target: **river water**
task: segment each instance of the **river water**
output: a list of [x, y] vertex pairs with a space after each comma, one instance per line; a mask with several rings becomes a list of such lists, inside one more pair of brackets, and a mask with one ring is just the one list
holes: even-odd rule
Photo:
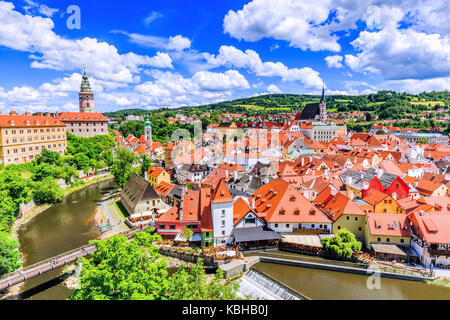
[[[409, 281], [386, 278], [379, 278], [379, 286], [376, 286], [373, 278], [368, 279], [372, 274], [364, 275], [354, 274], [293, 266], [260, 262], [254, 266], [254, 268], [268, 275], [280, 282], [308, 297], [314, 300], [450, 300], [450, 288], [443, 287], [427, 284], [421, 282]], [[279, 258], [294, 259], [295, 255], [303, 259], [310, 259], [315, 257], [306, 256], [284, 252], [274, 252], [274, 254], [266, 254]]]
[[[61, 202], [41, 213], [19, 229], [18, 234], [21, 250], [25, 260], [24, 267], [63, 253], [79, 247], [98, 237], [99, 233], [94, 220], [97, 202], [103, 197], [103, 193], [115, 186], [114, 180], [107, 180], [90, 186], [70, 194]], [[70, 295], [71, 291], [55, 279], [62, 273], [63, 267], [25, 282], [22, 288], [22, 297], [26, 299], [49, 300], [64, 300]]]
[[[97, 238], [99, 234], [94, 222], [96, 203], [102, 198], [103, 193], [115, 186], [114, 180], [107, 180], [70, 194], [61, 202], [38, 215], [19, 229], [18, 234], [22, 253], [26, 260], [24, 266], [30, 265], [84, 245], [90, 240]], [[367, 276], [267, 263], [258, 263], [255, 268], [303, 294], [313, 299], [450, 299], [450, 289], [416, 282], [381, 278], [381, 288], [371, 290], [367, 288]], [[72, 292], [57, 280], [63, 269], [61, 268], [25, 282], [22, 288], [22, 297], [26, 299], [47, 300], [65, 300]]]

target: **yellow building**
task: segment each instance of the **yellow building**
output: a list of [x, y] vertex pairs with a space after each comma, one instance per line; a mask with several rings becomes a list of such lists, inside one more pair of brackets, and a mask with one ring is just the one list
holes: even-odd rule
[[366, 212], [371, 213], [397, 213], [401, 214], [403, 212], [396, 201], [388, 194], [379, 191], [375, 189], [372, 189], [365, 198], [362, 199], [367, 205], [362, 204], [364, 208], [368, 208]]
[[345, 229], [353, 233], [359, 240], [363, 240], [364, 234], [365, 212], [358, 207], [353, 201], [343, 194], [339, 193], [333, 196], [331, 194], [331, 189], [328, 187], [316, 197], [314, 201], [329, 218], [333, 221], [332, 230], [334, 234], [337, 234], [340, 230]]
[[42, 151], [45, 148], [50, 151], [57, 152], [62, 156], [65, 152], [67, 145], [66, 130], [66, 126], [63, 122], [56, 119], [47, 114], [44, 117], [41, 113], [34, 117], [28, 112], [24, 115], [19, 115], [15, 112], [11, 110], [10, 115], [0, 115], [0, 162], [6, 166], [13, 164], [22, 164], [34, 160]]
[[170, 183], [170, 177], [169, 173], [162, 168], [158, 167], [151, 167], [147, 173], [147, 179], [150, 184], [153, 188], [155, 188], [162, 182]]
[[389, 244], [394, 244], [409, 247], [411, 243], [412, 232], [406, 215], [390, 214], [385, 214], [367, 213], [364, 229], [364, 241], [365, 247], [370, 249], [372, 243]]

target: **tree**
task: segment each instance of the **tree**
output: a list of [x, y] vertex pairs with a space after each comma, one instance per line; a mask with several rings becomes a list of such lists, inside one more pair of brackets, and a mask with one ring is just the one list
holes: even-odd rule
[[192, 268], [190, 273], [185, 270], [184, 265], [173, 275], [168, 278], [167, 263], [158, 251], [158, 247], [153, 246], [153, 242], [161, 240], [161, 236], [146, 231], [140, 233], [136, 233], [131, 241], [121, 235], [117, 235], [111, 238], [103, 240], [94, 240], [97, 250], [92, 256], [92, 259], [81, 258], [79, 262], [83, 265], [80, 277], [80, 287], [74, 290], [69, 299], [74, 300], [166, 300], [171, 299], [175, 300], [186, 299], [204, 300], [221, 299], [237, 299], [238, 283], [234, 282], [228, 284], [223, 278], [223, 272], [219, 271], [211, 282], [207, 279], [201, 259]]
[[54, 152], [50, 151], [45, 148], [42, 149], [41, 155], [36, 158], [36, 162], [39, 164], [44, 163], [55, 165], [55, 164], [59, 164], [61, 160], [61, 156], [58, 152]]
[[149, 170], [152, 164], [152, 159], [147, 156], [148, 155], [143, 154], [141, 157], [141, 163], [142, 161], [141, 170], [141, 176], [144, 177], [146, 172]]
[[0, 193], [0, 231], [9, 231], [11, 227], [15, 221], [17, 214], [18, 210], [18, 206], [15, 202], [12, 197], [9, 196], [7, 191], [3, 190]]
[[49, 177], [52, 177], [54, 173], [54, 167], [51, 165], [47, 163], [41, 163], [36, 169], [33, 178], [34, 181], [42, 181]]
[[183, 238], [185, 238], [187, 242], [191, 239], [194, 234], [194, 233], [191, 229], [186, 226], [183, 229], [181, 234]]
[[74, 300], [159, 300], [163, 298], [168, 285], [167, 278], [168, 273], [166, 260], [162, 260], [157, 247], [152, 246], [152, 242], [158, 240], [160, 236], [142, 232], [134, 236], [133, 240], [129, 242], [127, 238], [120, 234], [108, 239], [94, 242], [98, 251], [92, 255], [92, 259], [80, 259], [82, 267], [80, 278], [80, 287], [73, 292], [69, 299]]
[[60, 187], [57, 183], [52, 181], [53, 182], [42, 182], [37, 184], [33, 193], [33, 197], [34, 201], [38, 204], [51, 203], [55, 203], [59, 201], [64, 197], [64, 193]]
[[131, 176], [133, 172], [133, 165], [137, 158], [133, 152], [128, 149], [120, 146], [117, 150], [117, 154], [114, 163], [111, 168], [111, 172], [114, 176], [117, 183], [120, 188], [124, 186]]
[[345, 229], [341, 229], [338, 234], [330, 238], [323, 238], [321, 241], [324, 249], [336, 255], [346, 257], [351, 257], [354, 251], [358, 251], [362, 249], [362, 244], [356, 240], [356, 238], [354, 234], [350, 232]]
[[228, 284], [224, 281], [223, 273], [222, 269], [218, 269], [214, 277], [211, 281], [208, 281], [203, 266], [202, 260], [200, 258], [197, 263], [191, 267], [190, 273], [186, 271], [184, 266], [180, 267], [176, 273], [170, 278], [168, 284], [167, 295], [170, 300], [238, 300], [237, 292], [239, 289], [239, 283], [234, 281]]
[[92, 163], [88, 156], [84, 153], [76, 153], [74, 157], [74, 161], [77, 166], [78, 169], [83, 171], [86, 172], [91, 168], [92, 164]]
[[8, 234], [0, 231], [0, 277], [11, 272], [12, 272], [21, 266], [19, 262], [20, 254], [18, 249], [19, 245], [17, 241], [10, 238]]

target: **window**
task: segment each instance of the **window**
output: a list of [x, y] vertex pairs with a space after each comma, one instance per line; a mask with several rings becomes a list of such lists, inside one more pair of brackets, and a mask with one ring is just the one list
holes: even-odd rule
[[360, 227], [357, 229], [360, 231], [362, 231], [362, 228]]
[[358, 221], [358, 217], [355, 217], [355, 221]]
[[162, 230], [166, 229], [165, 228], [165, 225], [163, 224], [162, 224], [158, 227]]
[[176, 229], [175, 228], [175, 225], [171, 224], [169, 228], [172, 230]]
[[286, 228], [289, 228], [290, 226], [290, 224], [286, 224]]
[[390, 238], [386, 238], [386, 242], [390, 242]]
[[276, 223], [275, 226], [275, 228], [278, 228], [278, 223]]
[[222, 235], [224, 236], [225, 235], [225, 231], [222, 231]]
[[404, 239], [400, 239], [400, 242], [403, 243], [404, 243]]

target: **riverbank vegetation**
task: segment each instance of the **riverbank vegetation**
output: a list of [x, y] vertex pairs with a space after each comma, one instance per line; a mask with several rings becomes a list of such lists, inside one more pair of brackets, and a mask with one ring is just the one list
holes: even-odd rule
[[360, 251], [362, 247], [362, 244], [356, 240], [356, 238], [354, 234], [344, 229], [342, 229], [334, 236], [330, 238], [322, 238], [321, 242], [325, 250], [326, 250], [338, 256], [349, 258], [352, 256], [354, 251]]
[[64, 187], [75, 188], [83, 184], [80, 179], [80, 170], [87, 172], [95, 172], [113, 164], [113, 155], [114, 139], [109, 136], [98, 136], [90, 138], [80, 138], [68, 133], [67, 138], [68, 143], [66, 153], [62, 156], [58, 153], [43, 149], [41, 155], [30, 162], [18, 165], [0, 166], [0, 257], [0, 264], [9, 261], [8, 265], [12, 266], [12, 270], [8, 268], [0, 268], [0, 277], [3, 272], [11, 271], [18, 267], [19, 256], [16, 244], [9, 234], [19, 214], [20, 205], [29, 203], [32, 199], [36, 205], [51, 204], [58, 202], [64, 197]]
[[82, 258], [78, 261], [83, 265], [79, 280], [80, 286], [70, 295], [69, 300], [216, 300], [232, 300], [237, 299], [238, 284], [234, 282], [229, 283], [224, 280], [223, 273], [219, 270], [212, 279], [208, 279], [201, 261], [191, 267], [189, 273], [183, 266], [170, 277], [167, 263], [158, 251], [158, 247], [154, 246], [153, 242], [162, 240], [159, 235], [145, 231], [140, 233], [136, 233], [131, 241], [121, 235], [117, 235], [111, 238], [103, 240], [94, 240], [97, 250], [90, 259]]

